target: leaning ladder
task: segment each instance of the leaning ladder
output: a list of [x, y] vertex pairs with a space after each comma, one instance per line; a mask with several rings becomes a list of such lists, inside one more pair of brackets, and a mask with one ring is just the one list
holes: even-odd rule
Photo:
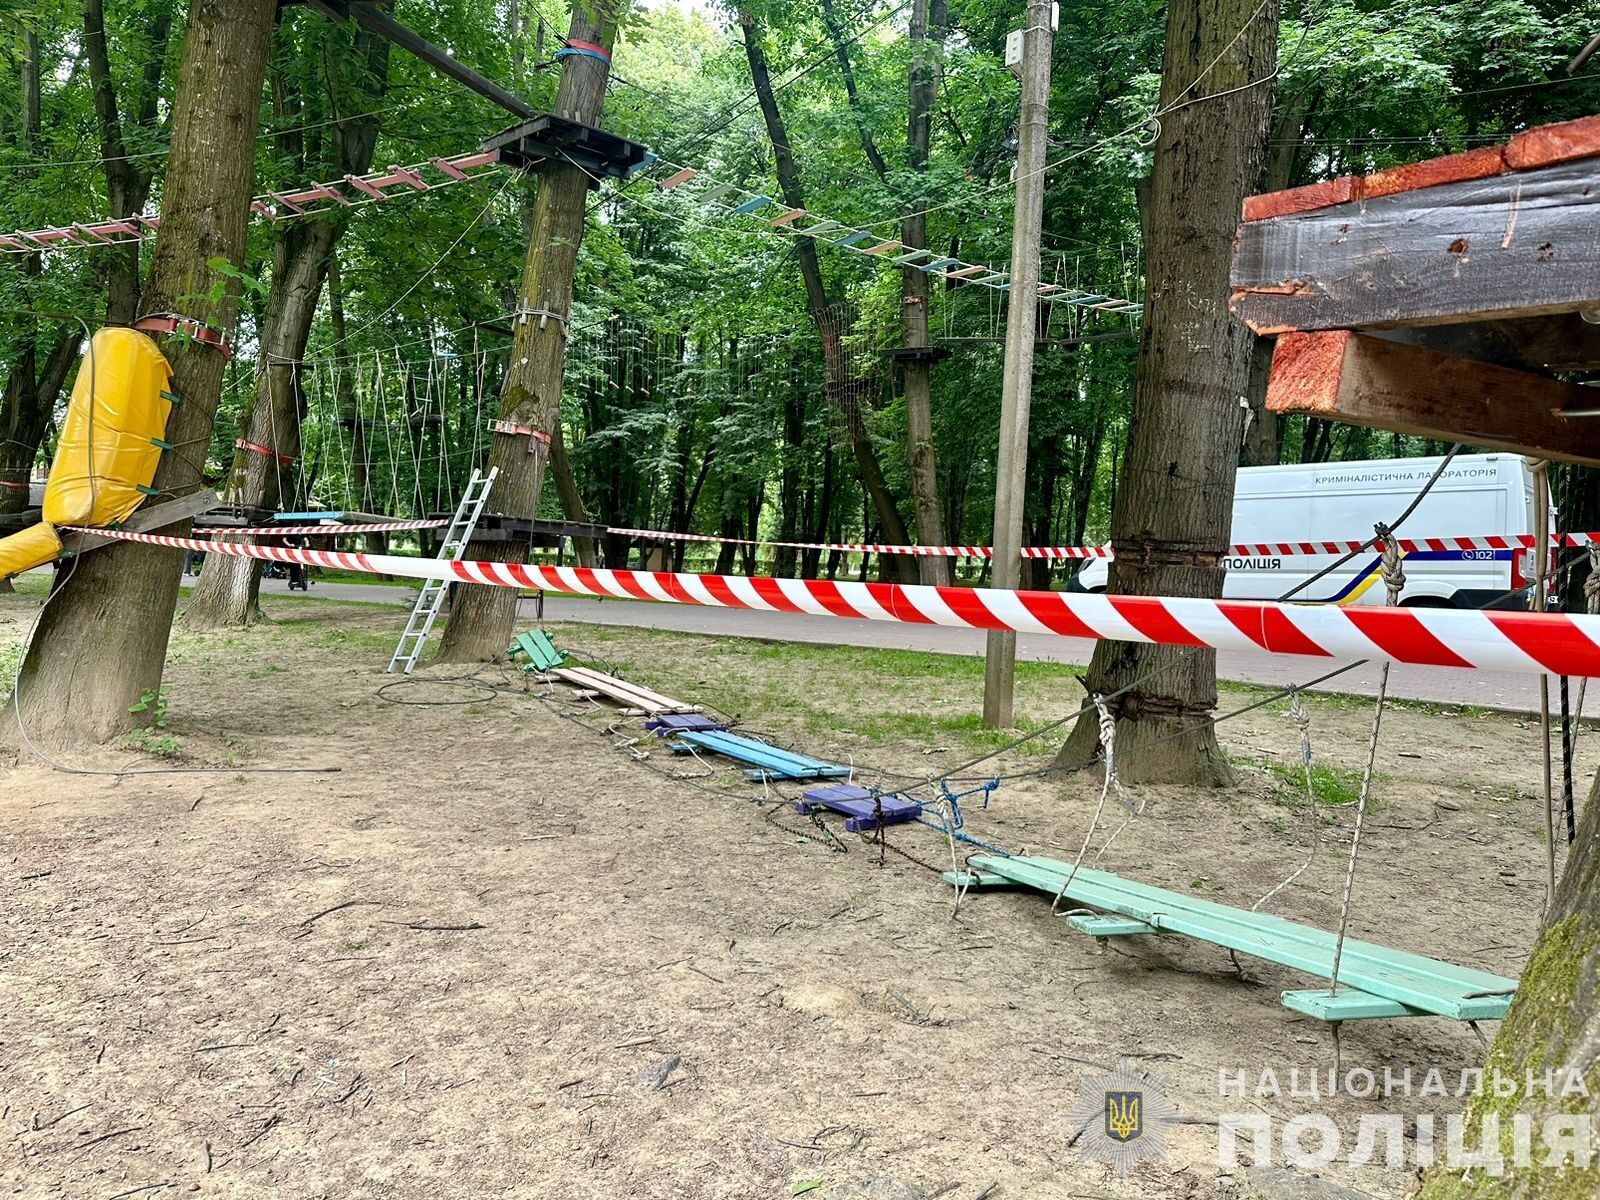
[[[449, 581], [430, 579], [424, 582], [387, 669], [390, 674], [398, 669], [405, 675], [411, 674], [422, 652], [426, 640], [447, 595]], [[493, 467], [486, 475], [476, 469], [463, 494], [437, 554], [439, 560], [459, 561], [474, 532], [498, 469]]]

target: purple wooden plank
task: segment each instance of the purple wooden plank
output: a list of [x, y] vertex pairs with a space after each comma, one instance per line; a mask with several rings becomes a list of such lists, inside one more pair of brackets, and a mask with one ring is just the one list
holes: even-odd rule
[[880, 806], [884, 825], [912, 821], [922, 813], [921, 805], [896, 794], [884, 793], [876, 802], [870, 789], [854, 785], [838, 785], [811, 789], [802, 794], [804, 798], [796, 806], [797, 811], [806, 812], [819, 805], [847, 817], [845, 828], [851, 832], [865, 832], [877, 827]]
[[726, 731], [727, 725], [702, 714], [663, 714], [647, 721], [647, 729], [654, 731], [660, 736], [666, 736], [671, 732]]

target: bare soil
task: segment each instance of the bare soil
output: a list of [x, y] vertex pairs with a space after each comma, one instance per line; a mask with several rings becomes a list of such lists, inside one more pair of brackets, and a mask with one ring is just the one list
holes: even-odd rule
[[[163, 758], [120, 748], [73, 756], [78, 769], [216, 768], [189, 774], [68, 775], [21, 753], [0, 766], [0, 1179], [15, 1196], [546, 1197], [1195, 1197], [1234, 1196], [1248, 1184], [1216, 1167], [1216, 1115], [1251, 1104], [1284, 1116], [1307, 1109], [1303, 1098], [1220, 1099], [1218, 1071], [1330, 1067], [1327, 1029], [1280, 1007], [1276, 994], [1307, 979], [1179, 938], [1128, 939], [1099, 954], [1031, 893], [974, 894], [954, 913], [945, 844], [928, 828], [895, 827], [887, 854], [841, 831], [846, 853], [759, 785], [716, 763], [674, 756], [629, 719], [504, 669], [388, 687], [383, 668], [403, 614], [309, 600], [269, 600], [272, 623], [243, 632], [174, 638]], [[1356, 936], [1516, 975], [1535, 934], [1544, 874], [1537, 723], [1407, 706], [1388, 714], [1351, 928]], [[872, 777], [1031, 772], [1047, 764], [1059, 732], [970, 770], [957, 769], [994, 743], [975, 728], [981, 670], [963, 660], [572, 627], [554, 635], [654, 688], [739, 713], [746, 726]], [[1245, 907], [1303, 860], [1312, 824], [1322, 824], [1323, 852], [1273, 910], [1331, 929], [1337, 921], [1351, 818], [1348, 809], [1306, 807], [1294, 776], [1299, 736], [1279, 703], [1221, 727], [1241, 777], [1230, 790], [1139, 789], [1148, 806], [1099, 865]], [[1164, 1084], [1187, 1123], [1169, 1132], [1167, 1161], [1120, 1180], [1072, 1146], [1078, 1079], [1126, 1057]], [[969, 811], [969, 831], [1012, 849], [1072, 858], [1100, 793], [1097, 778], [1007, 777], [987, 810]], [[1345, 1025], [1343, 1065], [1455, 1074], [1483, 1058], [1468, 1028], [1422, 1018]], [[1346, 785], [1366, 752], [1367, 704], [1311, 701], [1315, 753]], [[1068, 669], [1024, 666], [1019, 697], [1026, 727], [1076, 708], [1082, 696]], [[1406, 1174], [1335, 1166], [1327, 1175], [1385, 1197], [1406, 1191]], [[0, 596], [0, 651], [24, 635], [39, 599]], [[1323, 1106], [1349, 1133], [1362, 1113], [1395, 1107], [1342, 1096]], [[1455, 1111], [1454, 1099], [1410, 1101], [1420, 1111]], [[1582, 781], [1595, 758], [1580, 741]]]

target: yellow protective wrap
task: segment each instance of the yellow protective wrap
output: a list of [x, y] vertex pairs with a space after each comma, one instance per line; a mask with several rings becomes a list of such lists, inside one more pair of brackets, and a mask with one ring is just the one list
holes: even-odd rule
[[153, 341], [146, 335], [130, 328], [108, 327], [95, 333], [78, 372], [43, 501], [42, 519], [53, 525], [113, 526], [137, 509], [154, 477], [162, 450], [156, 439], [162, 439], [172, 404], [162, 396], [169, 386], [171, 368]]
[[0, 580], [56, 560], [62, 548], [62, 544], [53, 527], [42, 522], [0, 540]]

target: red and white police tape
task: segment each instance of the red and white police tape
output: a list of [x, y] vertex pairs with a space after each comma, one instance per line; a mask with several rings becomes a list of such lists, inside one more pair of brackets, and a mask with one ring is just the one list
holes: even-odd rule
[[[608, 533], [642, 539], [731, 544], [875, 554], [979, 558], [993, 556], [989, 546], [933, 546], [851, 543], [815, 543], [759, 540], [628, 528], [609, 528]], [[1530, 549], [1535, 542], [1532, 534], [1397, 539], [1403, 554], [1434, 551], [1496, 551]], [[1367, 541], [1323, 541], [1313, 542], [1236, 544], [1228, 549], [1232, 556], [1294, 556], [1343, 554], [1367, 548]], [[1109, 546], [1064, 546], [1056, 547], [1022, 547], [1021, 558], [1062, 560], [1114, 558], [1114, 549]], [[1567, 547], [1583, 546], [1600, 537], [1600, 533], [1577, 532], [1552, 535], [1552, 545]]]
[[79, 529], [98, 536], [213, 553], [423, 579], [436, 579], [574, 594], [1018, 632], [1343, 659], [1384, 659], [1407, 664], [1600, 677], [1600, 615], [1316, 605], [763, 578], [459, 561], [295, 549], [98, 529]]
[[383, 532], [397, 532], [446, 527], [451, 523], [448, 518], [357, 524], [278, 525], [250, 527], [198, 527], [193, 531], [197, 534], [244, 536], [320, 535], [327, 536]]

